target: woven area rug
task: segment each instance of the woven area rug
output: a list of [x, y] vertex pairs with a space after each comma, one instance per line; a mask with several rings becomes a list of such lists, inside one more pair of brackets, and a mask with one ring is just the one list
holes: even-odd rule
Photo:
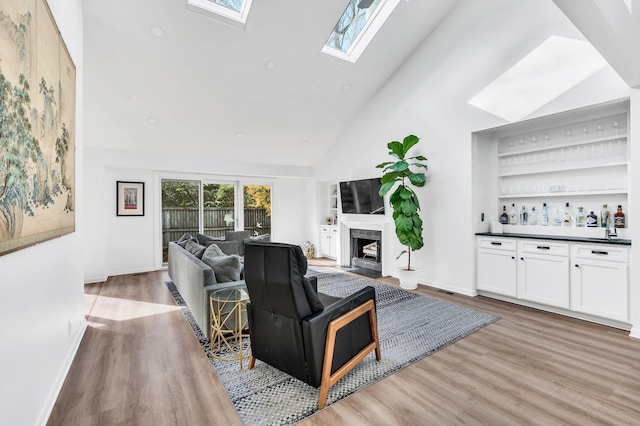
[[[382, 360], [378, 362], [372, 352], [363, 361], [330, 389], [327, 401], [328, 406], [414, 362], [423, 358], [459, 340], [499, 319], [494, 316], [342, 273], [330, 273], [314, 271], [310, 267], [309, 274], [318, 276], [318, 291], [335, 296], [347, 296], [367, 286], [374, 286], [376, 293], [377, 314]], [[209, 342], [196, 323], [173, 283], [167, 282], [171, 293], [183, 312], [245, 425], [284, 425], [296, 423], [316, 412], [319, 390], [308, 385], [258, 360], [254, 369], [246, 370], [239, 369], [239, 362], [217, 361], [210, 356]]]

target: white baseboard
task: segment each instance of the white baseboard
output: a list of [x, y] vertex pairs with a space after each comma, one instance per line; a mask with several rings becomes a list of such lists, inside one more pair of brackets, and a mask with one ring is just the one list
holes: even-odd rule
[[633, 326], [630, 332], [629, 336], [633, 338], [640, 339], [640, 326]]
[[425, 285], [442, 290], [451, 292], [461, 294], [472, 297], [477, 295], [477, 293], [474, 289], [464, 288], [459, 287], [450, 285], [440, 282], [431, 281], [427, 281], [419, 284]]
[[77, 352], [87, 327], [87, 322], [83, 321], [82, 325], [76, 334], [59, 372], [35, 424], [45, 426], [51, 414], [58, 396], [61, 390]]
[[116, 271], [106, 275], [105, 276], [88, 278], [85, 279], [84, 284], [90, 284], [102, 282], [106, 282], [109, 277], [114, 276], [135, 274], [151, 272], [161, 270], [165, 270], [167, 269], [166, 265], [161, 267], [139, 268], [127, 270]]

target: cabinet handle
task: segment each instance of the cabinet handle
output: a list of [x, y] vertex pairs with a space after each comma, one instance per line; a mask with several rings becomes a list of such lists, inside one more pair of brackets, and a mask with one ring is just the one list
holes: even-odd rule
[[515, 260], [515, 256], [510, 257], [514, 260]]
[[581, 266], [578, 264], [573, 265], [577, 268], [578, 268]]
[[607, 255], [608, 255], [608, 252], [607, 251], [603, 251], [591, 250], [592, 254]]
[[500, 246], [503, 244], [500, 242], [494, 242], [492, 240], [491, 244], [493, 245]]
[[520, 260], [524, 261], [524, 257], [521, 257]]
[[543, 246], [539, 245], [538, 244], [537, 249], [541, 249], [548, 250], [550, 249], [550, 246]]

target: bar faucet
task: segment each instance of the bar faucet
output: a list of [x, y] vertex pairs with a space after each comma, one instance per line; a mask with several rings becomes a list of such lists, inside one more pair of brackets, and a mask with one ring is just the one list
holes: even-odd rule
[[613, 232], [611, 232], [610, 224], [611, 222], [611, 217], [609, 213], [608, 215], [607, 213], [605, 223], [606, 221], [605, 239], [609, 242], [610, 242], [612, 237], [616, 237], [618, 236], [617, 231], [614, 227]]

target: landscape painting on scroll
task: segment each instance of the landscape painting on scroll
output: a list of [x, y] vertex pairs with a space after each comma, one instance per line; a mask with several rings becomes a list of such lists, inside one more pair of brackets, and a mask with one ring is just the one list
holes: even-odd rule
[[0, 255], [75, 231], [75, 68], [45, 0], [0, 0]]

